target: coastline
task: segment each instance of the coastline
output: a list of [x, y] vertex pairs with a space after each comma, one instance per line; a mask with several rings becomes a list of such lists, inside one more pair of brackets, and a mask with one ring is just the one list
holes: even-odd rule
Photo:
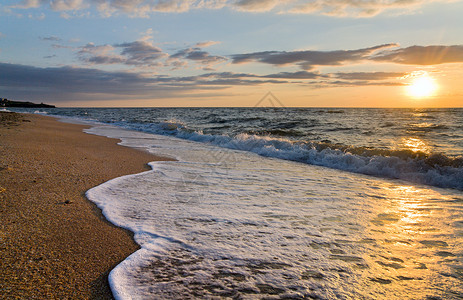
[[108, 273], [120, 262], [139, 248], [133, 240], [133, 234], [108, 222], [97, 207], [85, 197], [85, 191], [113, 178], [149, 170], [148, 162], [165, 159], [142, 151], [118, 145], [119, 140], [87, 134], [82, 131], [86, 126], [63, 123], [51, 117], [19, 114], [19, 118], [0, 122], [0, 211], [1, 219], [0, 236], [2, 257], [0, 261], [0, 294], [6, 298], [61, 298], [84, 299], [113, 299], [107, 277]]

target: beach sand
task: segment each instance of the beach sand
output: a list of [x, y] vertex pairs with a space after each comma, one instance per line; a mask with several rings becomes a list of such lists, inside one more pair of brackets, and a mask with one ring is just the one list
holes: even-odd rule
[[147, 162], [164, 159], [141, 151], [117, 145], [118, 140], [82, 133], [84, 126], [59, 122], [53, 118], [35, 115], [22, 115], [0, 112], [0, 299], [18, 298], [27, 299], [111, 299], [112, 295], [107, 280], [108, 273], [121, 261], [138, 249], [130, 232], [114, 226], [107, 221], [96, 206], [85, 198], [85, 191], [112, 178], [148, 170]]

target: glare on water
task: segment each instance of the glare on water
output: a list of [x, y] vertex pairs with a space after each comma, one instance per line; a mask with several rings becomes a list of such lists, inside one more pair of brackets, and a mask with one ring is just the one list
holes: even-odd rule
[[431, 152], [431, 147], [428, 146], [426, 142], [419, 138], [415, 137], [405, 137], [401, 139], [400, 148], [408, 149], [414, 152], [418, 152], [429, 153]]

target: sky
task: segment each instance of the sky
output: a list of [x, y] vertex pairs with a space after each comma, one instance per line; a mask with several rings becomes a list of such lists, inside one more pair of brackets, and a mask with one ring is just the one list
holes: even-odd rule
[[2, 0], [0, 4], [0, 97], [14, 100], [50, 103], [62, 107], [243, 107], [260, 105], [269, 95], [279, 100], [270, 102], [289, 107], [463, 107], [463, 0], [160, 0]]

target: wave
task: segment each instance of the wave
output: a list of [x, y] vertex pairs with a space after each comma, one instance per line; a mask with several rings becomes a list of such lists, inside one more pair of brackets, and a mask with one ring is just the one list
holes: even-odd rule
[[246, 132], [249, 134], [259, 136], [267, 136], [271, 135], [272, 136], [289, 136], [298, 137], [306, 135], [302, 132], [297, 130], [287, 129], [270, 129], [268, 130], [253, 130]]
[[37, 114], [46, 115], [49, 113], [45, 111], [36, 110], [32, 113]]
[[445, 130], [449, 129], [449, 127], [445, 125], [441, 124], [427, 123], [417, 123], [415, 124], [409, 124], [407, 130], [407, 131], [414, 132], [429, 132], [435, 130]]
[[392, 122], [387, 122], [385, 123], [380, 125], [380, 127], [385, 128], [392, 127], [396, 126], [396, 124]]
[[258, 121], [262, 120], [262, 118], [257, 116], [245, 117], [235, 117], [229, 118], [221, 116], [222, 117], [215, 117], [210, 120], [209, 119], [209, 123], [241, 123], [239, 122], [243, 123], [247, 122]]
[[284, 138], [284, 133], [279, 137], [267, 135], [261, 135], [242, 133], [235, 136], [204, 134], [200, 131], [189, 129], [185, 124], [175, 121], [167, 121], [159, 123], [128, 123], [122, 122], [116, 125], [134, 130], [157, 134], [173, 136], [180, 138], [214, 145], [230, 149], [252, 152], [267, 157], [277, 158], [326, 167], [357, 173], [381, 177], [404, 180], [415, 183], [424, 184], [445, 188], [451, 188], [463, 190], [463, 157], [449, 157], [444, 154], [434, 153], [415, 152], [410, 150], [394, 150], [349, 146], [338, 144], [334, 144], [328, 141], [322, 142], [315, 141], [301, 142], [292, 141]]

